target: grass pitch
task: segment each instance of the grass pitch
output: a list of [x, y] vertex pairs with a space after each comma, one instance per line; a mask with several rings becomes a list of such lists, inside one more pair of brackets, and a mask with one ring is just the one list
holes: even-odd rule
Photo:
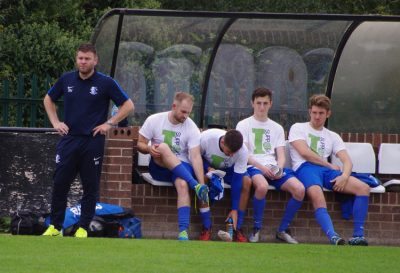
[[211, 272], [215, 273], [220, 272], [226, 273], [235, 272], [326, 272], [345, 273], [358, 272], [362, 273], [383, 272], [388, 273], [400, 272], [400, 247], [382, 247], [378, 246], [366, 247], [337, 246], [309, 244], [292, 245], [267, 243], [245, 244], [218, 242], [203, 242], [197, 241], [181, 242], [173, 240], [135, 239], [116, 239], [98, 238], [78, 239], [70, 237], [58, 238], [52, 238], [37, 236], [22, 236], [0, 235], [0, 272], [8, 273], [19, 272], [57, 273], [64, 272], [72, 273], [91, 272], [99, 273], [136, 272], [197, 272], [202, 273]]

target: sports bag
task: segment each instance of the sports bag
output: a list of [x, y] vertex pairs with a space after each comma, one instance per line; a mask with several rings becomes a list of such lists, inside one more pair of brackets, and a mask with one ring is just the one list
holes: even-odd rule
[[136, 217], [132, 217], [132, 218], [121, 219], [119, 220], [120, 226], [118, 234], [120, 238], [142, 238], [141, 225], [141, 221], [140, 219]]
[[33, 212], [29, 210], [21, 210], [23, 211], [18, 211], [13, 214], [11, 219], [10, 230], [11, 234], [16, 235], [38, 235], [42, 234], [45, 230], [45, 219], [43, 216]]

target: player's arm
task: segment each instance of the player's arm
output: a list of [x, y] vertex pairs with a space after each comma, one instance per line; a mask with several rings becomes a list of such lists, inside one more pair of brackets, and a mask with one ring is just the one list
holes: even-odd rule
[[63, 122], [60, 121], [57, 114], [57, 110], [55, 102], [54, 102], [48, 94], [47, 93], [43, 101], [45, 109], [49, 119], [54, 129], [58, 130], [57, 131], [60, 135], [64, 135], [68, 134], [69, 129], [67, 125]]
[[195, 173], [197, 179], [200, 184], [204, 184], [204, 174], [203, 163], [200, 150], [200, 145], [194, 147], [189, 149], [189, 157], [191, 161], [193, 169]]
[[116, 125], [125, 118], [132, 112], [134, 111], [134, 104], [131, 99], [127, 99], [119, 108], [118, 106], [118, 112], [107, 121], [107, 123], [111, 124]]
[[151, 150], [151, 147], [147, 144], [149, 143], [149, 139], [140, 134], [139, 134], [138, 138], [137, 147], [138, 151], [144, 154], [149, 154]]
[[305, 160], [314, 164], [327, 167], [333, 169], [338, 169], [338, 167], [337, 166], [332, 164], [325, 160], [317, 154], [310, 149], [305, 140], [299, 139], [300, 140], [295, 140], [290, 143], [296, 150]]
[[345, 149], [344, 150], [340, 150], [336, 155], [342, 163], [343, 164], [342, 171], [342, 175], [339, 176], [334, 179], [335, 185], [333, 186], [334, 190], [339, 191], [343, 191], [351, 174], [353, 165], [350, 157]]
[[231, 204], [232, 210], [236, 210], [236, 212], [239, 208], [240, 198], [242, 187], [242, 185], [243, 173], [241, 173], [233, 172], [231, 184]]
[[122, 120], [128, 116], [128, 114], [134, 110], [134, 105], [131, 99], [127, 99], [119, 108], [118, 113], [114, 116], [112, 117], [104, 123], [100, 125], [95, 127], [93, 130], [93, 136], [97, 135], [98, 133], [105, 134], [107, 133], [107, 131], [118, 124], [118, 122]]
[[138, 151], [144, 154], [149, 154], [154, 158], [160, 158], [161, 156], [161, 155], [157, 148], [159, 146], [156, 144], [150, 146], [149, 143], [150, 140], [145, 137], [139, 133], [138, 141], [137, 143], [137, 147]]
[[281, 147], [277, 147], [275, 151], [276, 155], [276, 158], [277, 164], [279, 168], [283, 168], [287, 159], [286, 160], [285, 150], [285, 146], [279, 146]]

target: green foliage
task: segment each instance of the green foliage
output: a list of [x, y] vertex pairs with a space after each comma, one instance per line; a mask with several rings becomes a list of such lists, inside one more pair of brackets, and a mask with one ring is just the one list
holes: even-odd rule
[[372, 0], [328, 0], [324, 1], [318, 0], [282, 0], [278, 1], [274, 0], [254, 0], [250, 1], [238, 0], [227, 1], [221, 0], [210, 1], [204, 0], [191, 1], [183, 0], [166, 0], [162, 2], [162, 8], [168, 9], [189, 10], [227, 11], [252, 12], [273, 12], [296, 13], [325, 13], [348, 14], [399, 14], [400, 10], [400, 2], [395, 0], [390, 1]]
[[220, 0], [211, 1], [201, 0], [119, 0], [115, 1], [111, 0], [96, 1], [84, 0], [56, 0], [52, 1], [36, 0], [1, 0], [0, 5], [0, 78], [7, 78], [19, 73], [28, 74], [35, 73], [39, 75], [46, 74], [56, 77], [66, 70], [73, 69], [73, 56], [77, 44], [83, 41], [88, 41], [94, 27], [101, 16], [112, 8], [144, 8], [151, 9], [155, 8], [185, 10], [231, 11], [283, 12], [332, 13], [342, 13], [365, 14], [371, 13], [380, 14], [398, 14], [400, 10], [400, 1], [356, 0], [329, 0], [325, 1], [315, 0], [283, 0], [279, 1], [267, 0], [255, 0], [251, 1], [237, 0], [228, 1]]
[[11, 218], [9, 217], [0, 217], [0, 233], [8, 233], [10, 230], [10, 226]]
[[[43, 80], [48, 75], [53, 79], [57, 78], [64, 72], [74, 68], [74, 53], [78, 44], [89, 40], [90, 36], [100, 17], [112, 8], [161, 9], [217, 11], [260, 12], [309, 13], [362, 14], [400, 14], [400, 1], [394, 0], [283, 0], [278, 1], [272, 0], [233, 0], [229, 1], [221, 0], [105, 0], [98, 1], [84, 0], [55, 0], [51, 1], [37, 0], [0, 0], [0, 79], [8, 79], [12, 82], [16, 82], [17, 75], [21, 75], [25, 78], [30, 78], [33, 73]], [[213, 39], [214, 33], [209, 33], [209, 38], [195, 33], [186, 34], [187, 28], [177, 36], [176, 32], [180, 29], [179, 25], [173, 26], [170, 32], [161, 22], [157, 24], [148, 24], [143, 20], [154, 20], [154, 18], [143, 18], [133, 23], [140, 29], [140, 24], [154, 27], [143, 32], [143, 37], [137, 37], [141, 41], [151, 40], [155, 50], [164, 49], [174, 44], [201, 44]], [[149, 66], [144, 76], [151, 86], [152, 73]], [[25, 82], [26, 97], [31, 97], [31, 89], [28, 81]], [[47, 90], [47, 83], [39, 86], [39, 96]], [[114, 29], [110, 29], [110, 36], [106, 35], [106, 39], [114, 38], [115, 33]], [[10, 85], [10, 94], [17, 92]], [[10, 105], [10, 117], [15, 112]], [[192, 86], [191, 89], [199, 89], [199, 86]], [[190, 41], [185, 40], [184, 37], [190, 37]], [[198, 65], [196, 57], [193, 63]], [[169, 38], [175, 36], [174, 42]], [[131, 33], [127, 32], [122, 37]], [[224, 38], [229, 40], [229, 35]]]
[[19, 24], [11, 25], [1, 34], [0, 43], [0, 78], [11, 78], [20, 73], [27, 75], [34, 73], [38, 75], [42, 75], [47, 74], [53, 77], [58, 77], [62, 71], [71, 70], [74, 64], [74, 50], [81, 40], [70, 33], [64, 31], [59, 27], [57, 23], [45, 23]]

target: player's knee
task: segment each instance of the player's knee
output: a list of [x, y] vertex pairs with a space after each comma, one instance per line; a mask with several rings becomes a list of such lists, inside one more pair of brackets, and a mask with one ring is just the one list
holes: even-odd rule
[[315, 205], [320, 206], [321, 204], [325, 204], [325, 198], [322, 190], [319, 186], [315, 185], [307, 189], [307, 195], [311, 202]]
[[171, 151], [169, 147], [166, 143], [160, 143], [157, 148], [158, 151], [162, 154], [164, 154], [168, 152], [172, 152]]
[[178, 194], [188, 194], [189, 190], [189, 188], [187, 182], [182, 179], [178, 178], [175, 181], [175, 186]]
[[360, 183], [359, 184], [357, 188], [357, 194], [360, 195], [369, 195], [370, 193], [370, 186], [362, 182]]
[[266, 195], [266, 194], [268, 190], [268, 183], [257, 183], [259, 184], [255, 185], [255, 194], [258, 196], [262, 196]]
[[305, 189], [303, 184], [300, 183], [302, 182], [297, 182], [299, 183], [295, 183], [293, 189], [292, 193], [292, 197], [297, 200], [303, 200], [305, 196]]

